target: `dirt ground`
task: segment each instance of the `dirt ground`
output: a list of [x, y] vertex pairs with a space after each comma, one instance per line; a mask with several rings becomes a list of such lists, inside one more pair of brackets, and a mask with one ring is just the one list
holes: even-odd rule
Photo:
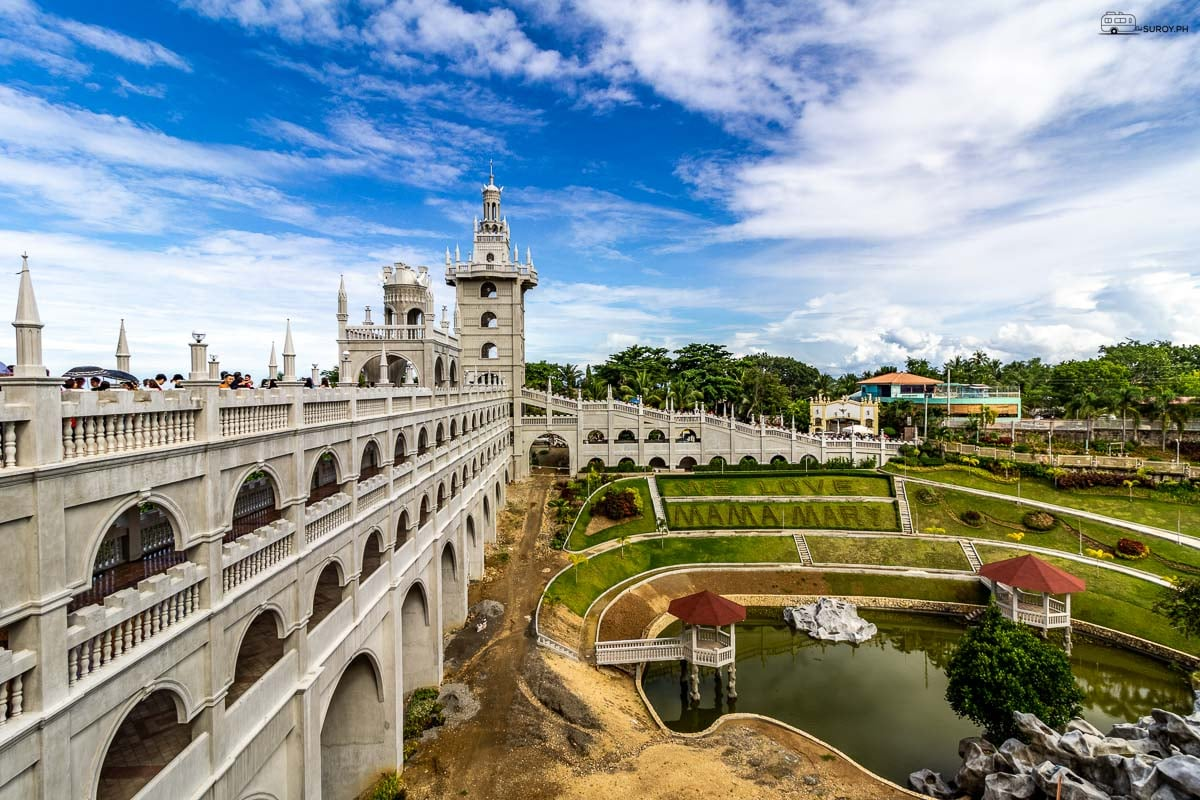
[[545, 582], [567, 562], [561, 553], [549, 549], [550, 527], [543, 514], [553, 477], [537, 476], [510, 487], [508, 507], [501, 517], [498, 547], [488, 555], [486, 577], [471, 588], [471, 605], [487, 598], [505, 604], [505, 613], [477, 632], [474, 619], [447, 643], [446, 681], [468, 684], [482, 705], [478, 716], [453, 728], [444, 728], [407, 763], [404, 776], [411, 800], [459, 797], [532, 800], [618, 800], [624, 797], [657, 798], [828, 798], [832, 800], [887, 800], [911, 796], [870, 778], [817, 743], [765, 722], [734, 719], [704, 738], [679, 738], [660, 731], [646, 712], [627, 673], [609, 669], [601, 670], [538, 649], [531, 633], [531, 617]]

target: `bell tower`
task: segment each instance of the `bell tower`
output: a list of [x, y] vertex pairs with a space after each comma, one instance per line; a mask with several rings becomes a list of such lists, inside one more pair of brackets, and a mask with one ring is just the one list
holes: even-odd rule
[[465, 382], [486, 383], [504, 382], [518, 392], [524, 384], [525, 368], [524, 294], [539, 283], [531, 252], [527, 252], [525, 264], [520, 263], [519, 254], [511, 243], [508, 222], [501, 212], [502, 187], [495, 185], [494, 174], [490, 168], [488, 184], [481, 188], [483, 217], [474, 223], [472, 252], [468, 261], [460, 259], [457, 247], [453, 261], [448, 248], [446, 254], [446, 282], [455, 287], [461, 328], [460, 334], [462, 374]]

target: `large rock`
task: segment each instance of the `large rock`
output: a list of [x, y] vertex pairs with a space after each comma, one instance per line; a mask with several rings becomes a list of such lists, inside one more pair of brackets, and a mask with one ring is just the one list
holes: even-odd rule
[[1037, 794], [1037, 785], [1032, 775], [1016, 775], [996, 773], [986, 777], [982, 800], [1029, 800]]
[[1059, 800], [1112, 800], [1111, 795], [1097, 787], [1067, 767], [1056, 765], [1048, 760], [1038, 765], [1033, 772], [1033, 778], [1040, 790], [1049, 797], [1055, 797]]
[[1136, 723], [1116, 723], [1112, 728], [1108, 734], [1109, 738], [1119, 738], [1129, 740], [1141, 740], [1146, 739], [1149, 735], [1148, 728]]
[[784, 618], [794, 629], [804, 631], [814, 638], [831, 641], [846, 641], [858, 644], [868, 640], [876, 634], [877, 629], [875, 625], [861, 618], [857, 613], [856, 606], [842, 599], [822, 597], [817, 603], [784, 608]]
[[995, 771], [995, 747], [983, 740], [974, 741], [973, 739], [961, 741], [959, 750], [963, 763], [955, 777], [955, 783], [962, 793], [978, 796], [984, 792], [986, 778]]
[[1154, 709], [1151, 716], [1154, 720], [1149, 729], [1149, 736], [1169, 755], [1171, 746], [1177, 747], [1182, 754], [1200, 757], [1200, 723], [1194, 723], [1177, 714], [1159, 709]]
[[909, 774], [909, 784], [914, 790], [922, 794], [942, 800], [953, 800], [960, 796], [958, 792], [944, 781], [940, 773], [927, 769], [923, 769]]
[[1183, 792], [1185, 797], [1194, 798], [1200, 798], [1200, 758], [1189, 755], [1178, 755], [1160, 761], [1157, 765], [1156, 771], [1164, 783]]

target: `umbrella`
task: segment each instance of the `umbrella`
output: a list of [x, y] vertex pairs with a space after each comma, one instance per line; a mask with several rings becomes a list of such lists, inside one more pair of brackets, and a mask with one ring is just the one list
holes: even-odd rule
[[127, 372], [115, 369], [110, 369], [93, 366], [81, 366], [70, 369], [61, 376], [67, 378], [79, 378], [88, 379], [95, 377], [105, 380], [120, 382], [131, 381], [135, 383], [139, 381], [137, 377]]
[[11, 368], [3, 362], [0, 362], [0, 375], [5, 375], [10, 372]]

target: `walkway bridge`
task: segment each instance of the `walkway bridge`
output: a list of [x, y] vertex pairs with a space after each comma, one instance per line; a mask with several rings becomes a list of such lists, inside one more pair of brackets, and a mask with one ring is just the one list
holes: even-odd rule
[[647, 639], [597, 641], [595, 645], [595, 661], [598, 666], [686, 660], [693, 664], [709, 667], [723, 667], [735, 661], [735, 648], [733, 638], [728, 632], [706, 629], [689, 628], [676, 637]]

